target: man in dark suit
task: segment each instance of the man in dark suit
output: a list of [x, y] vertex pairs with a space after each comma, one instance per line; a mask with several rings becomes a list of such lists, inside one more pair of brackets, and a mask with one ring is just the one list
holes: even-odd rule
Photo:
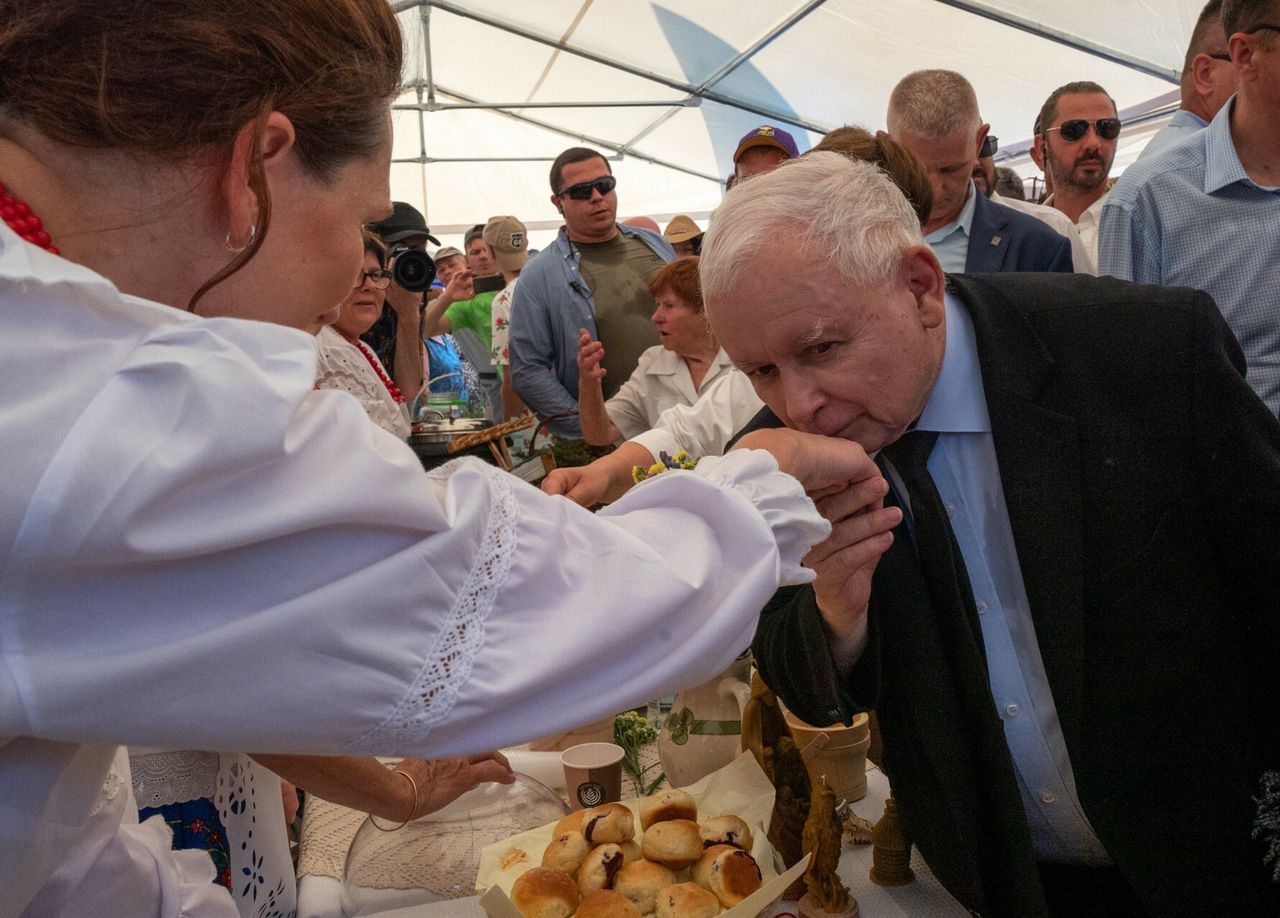
[[933, 207], [923, 232], [947, 272], [1073, 271], [1070, 242], [1065, 237], [1038, 220], [988, 199], [970, 180], [991, 126], [982, 122], [974, 89], [962, 74], [945, 70], [920, 70], [905, 76], [892, 91], [887, 112], [888, 134], [917, 157], [928, 171], [933, 194]]
[[1265, 880], [1262, 850], [1249, 837], [1260, 775], [1279, 764], [1280, 426], [1245, 383], [1240, 349], [1207, 295], [1078, 276], [1002, 275], [945, 278], [904, 199], [875, 169], [824, 152], [790, 163], [727, 196], [707, 233], [700, 270], [711, 327], [768, 406], [753, 426], [785, 426], [854, 440], [877, 457], [883, 471], [816, 498], [834, 534], [805, 561], [816, 573], [814, 584], [780, 592], [763, 614], [754, 649], [764, 679], [802, 719], [825, 725], [874, 706], [883, 735], [883, 759], [908, 831], [941, 881], [963, 904], [984, 915], [1275, 915], [1277, 888]]

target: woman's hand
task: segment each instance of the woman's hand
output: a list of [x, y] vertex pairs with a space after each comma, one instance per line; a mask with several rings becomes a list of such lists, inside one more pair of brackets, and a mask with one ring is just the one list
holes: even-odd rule
[[600, 342], [592, 339], [589, 332], [585, 329], [579, 328], [579, 348], [577, 357], [580, 385], [584, 379], [598, 385], [602, 381], [607, 372], [602, 365], [604, 357], [604, 348]]
[[[443, 808], [463, 794], [482, 783], [512, 784], [516, 778], [506, 757], [498, 751], [468, 756], [430, 760], [406, 758], [395, 767], [396, 771], [404, 772], [412, 778], [417, 789], [417, 799], [411, 818], [415, 819]], [[407, 793], [410, 789], [407, 782], [397, 779], [405, 785]]]

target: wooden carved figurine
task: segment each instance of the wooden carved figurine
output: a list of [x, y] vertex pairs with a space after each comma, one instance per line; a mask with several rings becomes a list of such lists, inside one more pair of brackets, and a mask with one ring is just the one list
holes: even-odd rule
[[824, 780], [813, 786], [810, 797], [809, 813], [803, 829], [803, 849], [811, 858], [804, 877], [808, 892], [799, 902], [798, 910], [802, 918], [824, 918], [837, 915], [852, 918], [858, 914], [858, 904], [836, 873], [842, 850], [842, 827], [836, 808], [837, 803], [834, 793]]
[[905, 885], [915, 879], [910, 864], [911, 847], [905, 836], [894, 798], [890, 796], [886, 801], [884, 812], [872, 832], [873, 852], [873, 863], [869, 878], [878, 885], [889, 887]]

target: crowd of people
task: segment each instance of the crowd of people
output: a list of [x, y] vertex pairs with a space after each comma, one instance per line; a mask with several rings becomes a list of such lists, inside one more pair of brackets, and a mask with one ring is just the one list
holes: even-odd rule
[[[390, 105], [400, 86], [402, 35], [384, 0], [266, 0], [252, 14], [186, 1], [86, 18], [84, 0], [47, 0], [37, 9], [5, 6], [0, 34], [0, 424], [8, 465], [0, 500], [0, 916], [290, 914], [295, 905], [285, 832], [299, 789], [398, 822], [422, 816], [481, 782], [513, 780], [499, 748], [572, 728], [715, 675], [750, 643], [763, 679], [803, 720], [824, 725], [874, 710], [904, 827], [948, 892], [977, 915], [1267, 915], [1280, 911], [1280, 618], [1280, 1], [1209, 0], [1195, 24], [1183, 64], [1180, 111], [1118, 180], [1110, 175], [1123, 125], [1114, 98], [1085, 75], [1048, 93], [1032, 128], [1046, 195], [1032, 203], [1005, 171], [971, 82], [950, 69], [909, 72], [887, 97], [883, 129], [840, 126], [804, 153], [785, 128], [762, 124], [739, 139], [723, 200], [710, 219], [618, 219], [619, 182], [600, 151], [571, 146], [551, 166], [548, 185], [564, 226], [537, 254], [519, 216], [495, 214], [444, 247], [412, 204], [389, 201]], [[539, 490], [474, 459], [426, 472], [407, 445], [415, 399], [447, 405], [464, 389], [498, 420], [533, 412], [552, 434], [609, 450], [592, 464], [553, 471]], [[633, 471], [685, 450], [698, 464], [636, 487]]]

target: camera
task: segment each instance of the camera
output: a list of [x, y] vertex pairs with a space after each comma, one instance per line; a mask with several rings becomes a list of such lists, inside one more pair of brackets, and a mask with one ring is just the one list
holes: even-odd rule
[[406, 290], [417, 292], [425, 290], [431, 285], [436, 276], [436, 269], [433, 261], [426, 253], [403, 244], [393, 246], [389, 254], [392, 264], [392, 275], [395, 283]]

